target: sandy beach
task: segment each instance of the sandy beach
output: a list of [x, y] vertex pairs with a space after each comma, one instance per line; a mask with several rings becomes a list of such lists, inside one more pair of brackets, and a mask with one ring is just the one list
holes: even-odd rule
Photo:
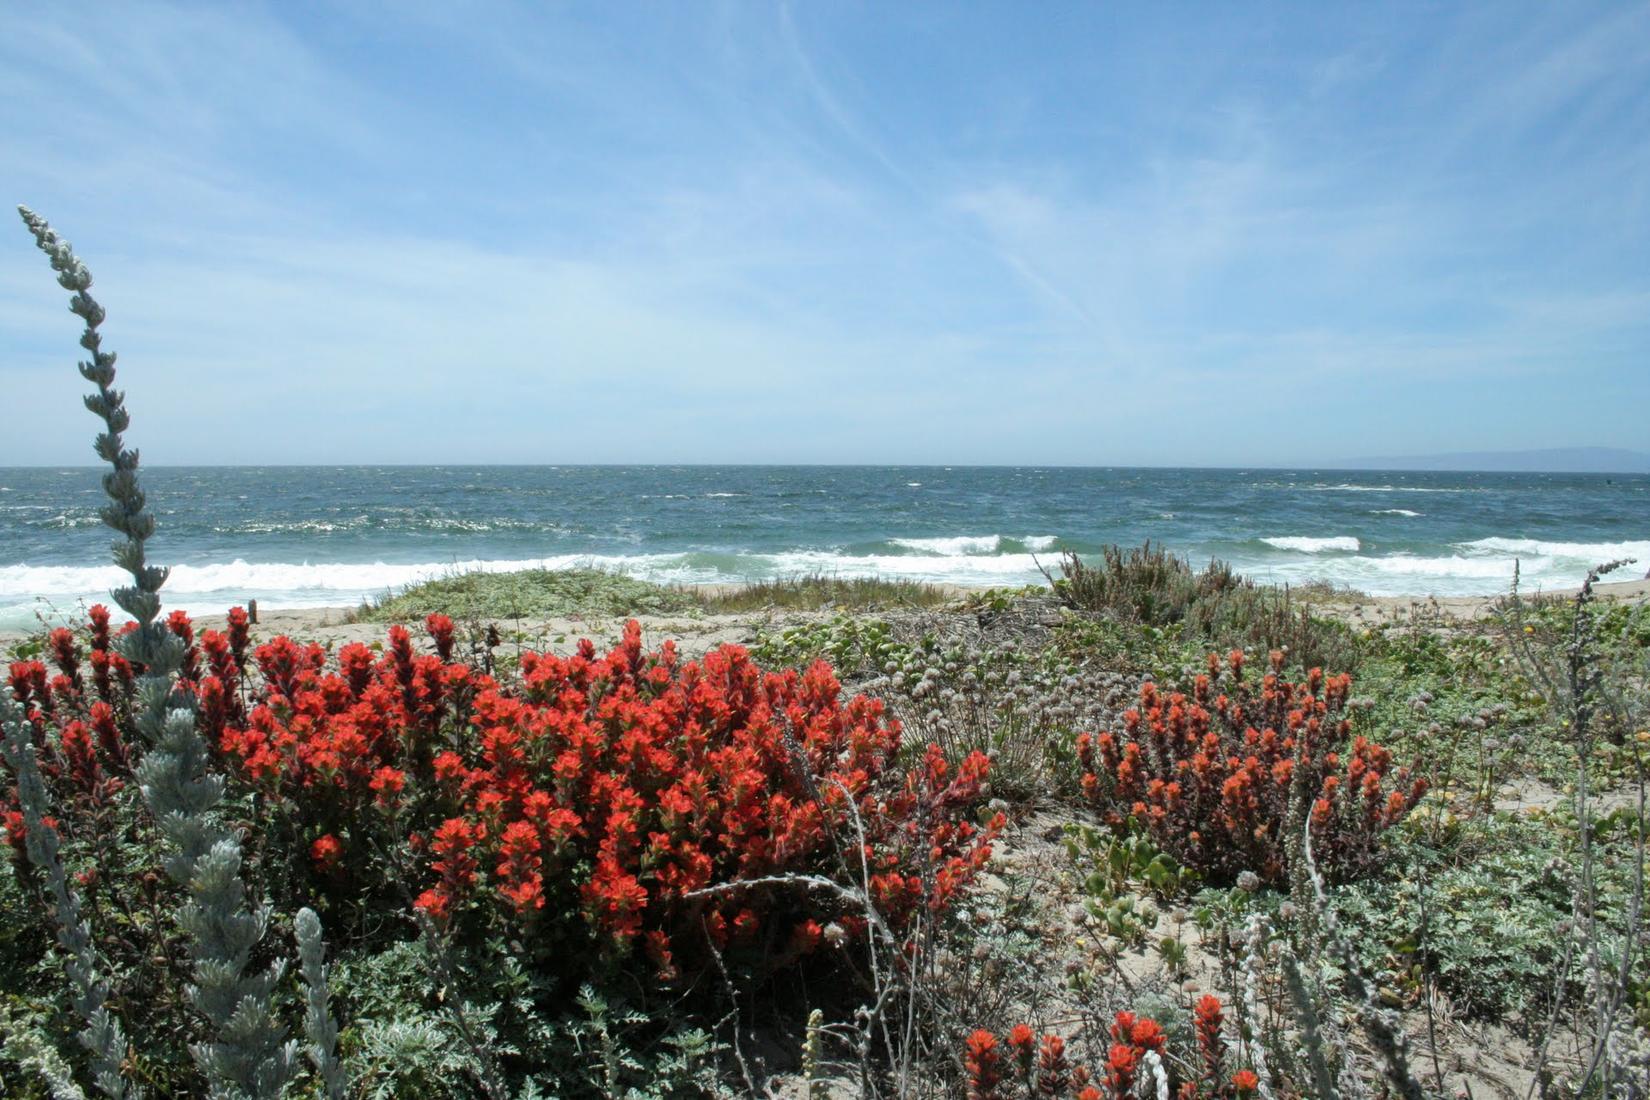
[[[1304, 597], [1318, 613], [1357, 625], [1375, 626], [1408, 622], [1468, 623], [1487, 619], [1503, 597], [1471, 596], [1374, 596], [1346, 593], [1309, 593]], [[650, 639], [675, 638], [684, 654], [695, 656], [725, 643], [749, 644], [764, 628], [833, 616], [834, 609], [813, 610], [771, 609], [730, 614], [640, 614], [635, 616]], [[284, 635], [332, 646], [383, 639], [386, 623], [353, 620], [354, 608], [321, 607], [317, 608], [262, 610], [252, 632], [257, 642]], [[505, 644], [552, 651], [568, 651], [586, 636], [599, 644], [617, 641], [629, 616], [589, 615], [497, 620]], [[1595, 585], [1595, 592], [1601, 601], [1641, 603], [1650, 598], [1650, 578]], [[1531, 601], [1574, 598], [1577, 588], [1523, 594]], [[9, 648], [39, 631], [0, 631], [0, 648]], [[961, 601], [990, 589], [948, 585], [942, 586]], [[224, 615], [208, 614], [196, 619], [197, 628], [223, 629]]]
[[[1460, 621], [1478, 620], [1487, 617], [1504, 600], [1505, 596], [1372, 596], [1357, 594], [1335, 595], [1311, 598], [1314, 610], [1348, 621], [1375, 624], [1429, 616]], [[1635, 580], [1596, 584], [1593, 592], [1600, 601], [1641, 603], [1650, 597], [1650, 578]], [[1528, 601], [1573, 598], [1579, 591], [1578, 587], [1539, 592], [1527, 591], [1520, 594]]]

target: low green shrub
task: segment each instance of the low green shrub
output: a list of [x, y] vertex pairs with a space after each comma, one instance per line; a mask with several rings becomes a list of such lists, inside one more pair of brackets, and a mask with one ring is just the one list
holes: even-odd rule
[[773, 609], [807, 611], [828, 609], [870, 611], [898, 608], [933, 608], [955, 602], [959, 597], [947, 588], [906, 579], [871, 577], [845, 577], [816, 573], [790, 577], [759, 580], [740, 585], [708, 586], [691, 592], [701, 608], [713, 613], [741, 613]]
[[978, 750], [992, 758], [992, 793], [1011, 800], [1032, 801], [1075, 793], [1074, 746], [1078, 732], [1107, 724], [1128, 700], [1127, 680], [1078, 647], [1022, 644], [1009, 637], [988, 645], [971, 635], [941, 636], [933, 632], [911, 640], [900, 640], [888, 623], [865, 617], [839, 616], [823, 622], [797, 624], [761, 636], [753, 651], [762, 659], [792, 668], [823, 658], [881, 699], [917, 741], [938, 744], [954, 765]]
[[361, 605], [352, 615], [356, 621], [392, 623], [423, 620], [428, 614], [441, 613], [462, 622], [504, 619], [543, 619], [581, 615], [601, 615], [620, 618], [643, 614], [678, 614], [696, 611], [702, 605], [689, 591], [655, 584], [622, 574], [592, 569], [534, 569], [507, 573], [464, 572], [416, 584], [401, 591]]
[[[1420, 994], [1420, 979], [1429, 975], [1461, 1015], [1483, 1019], [1531, 1018], [1550, 1007], [1556, 974], [1569, 937], [1577, 880], [1574, 816], [1561, 812], [1535, 814], [1493, 814], [1453, 821], [1441, 835], [1423, 813], [1393, 834], [1391, 865], [1380, 874], [1337, 890], [1335, 905], [1362, 945], [1369, 970], [1387, 974], [1395, 986]], [[1596, 899], [1600, 918], [1613, 924], [1624, 920], [1632, 897], [1631, 867], [1620, 864], [1601, 868]], [[1582, 975], [1573, 971], [1569, 982], [1576, 986]]]
[[1056, 594], [1076, 610], [1106, 614], [1130, 621], [1157, 626], [1184, 621], [1195, 605], [1212, 597], [1251, 585], [1226, 564], [1214, 559], [1203, 573], [1195, 571], [1187, 560], [1149, 542], [1140, 547], [1126, 549], [1113, 545], [1103, 546], [1099, 561], [1086, 561], [1071, 550], [1063, 553], [1059, 566], [1061, 576], [1051, 579]]
[[1145, 629], [1177, 629], [1182, 639], [1205, 646], [1284, 651], [1290, 668], [1302, 671], [1314, 667], [1356, 671], [1363, 652], [1359, 633], [1341, 622], [1317, 616], [1286, 587], [1259, 586], [1239, 575], [1230, 565], [1213, 559], [1203, 572], [1195, 571], [1187, 560], [1149, 542], [1138, 548], [1103, 547], [1098, 561], [1086, 561], [1070, 551], [1062, 555], [1059, 578], [1051, 578], [1057, 596], [1075, 610], [1136, 624]]

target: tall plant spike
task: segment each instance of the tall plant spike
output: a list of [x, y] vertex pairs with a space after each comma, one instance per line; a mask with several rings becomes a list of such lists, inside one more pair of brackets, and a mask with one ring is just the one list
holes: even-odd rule
[[344, 1074], [336, 1055], [337, 1026], [329, 1010], [329, 989], [320, 919], [314, 911], [306, 907], [298, 911], [294, 923], [307, 999], [305, 1023], [306, 1036], [309, 1041], [309, 1056], [323, 1082], [328, 1100], [342, 1100], [346, 1086]]
[[80, 896], [69, 882], [59, 855], [59, 839], [55, 830], [46, 823], [51, 798], [40, 776], [28, 719], [9, 693], [0, 689], [0, 749], [15, 775], [24, 818], [25, 848], [29, 860], [45, 874], [51, 894], [58, 942], [67, 955], [63, 966], [74, 988], [74, 1006], [86, 1026], [77, 1037], [90, 1056], [93, 1081], [101, 1092], [112, 1098], [142, 1097], [141, 1089], [127, 1088], [120, 1069], [128, 1045], [118, 1018], [105, 1007], [110, 985], [101, 977], [89, 925], [83, 916]]
[[125, 447], [122, 435], [131, 422], [120, 391], [113, 389], [116, 355], [103, 350], [98, 329], [106, 313], [90, 295], [92, 274], [45, 220], [24, 206], [20, 215], [71, 296], [69, 309], [86, 323], [79, 343], [91, 355], [78, 369], [98, 390], [85, 398], [86, 407], [103, 420], [106, 430], [98, 435], [93, 449], [111, 468], [102, 481], [110, 502], [100, 513], [104, 522], [125, 537], [113, 546], [114, 561], [131, 575], [133, 582], [110, 593], [117, 604], [137, 621], [137, 629], [120, 640], [121, 654], [145, 670], [137, 685], [136, 724], [148, 747], [134, 773], [150, 810], [173, 849], [165, 868], [189, 896], [178, 914], [194, 965], [190, 998], [209, 1026], [209, 1038], [191, 1049], [215, 1096], [277, 1098], [295, 1070], [298, 1048], [272, 1016], [272, 995], [286, 972], [285, 960], [275, 962], [260, 975], [247, 976], [251, 953], [263, 936], [270, 914], [267, 906], [249, 907], [240, 877], [240, 838], [222, 825], [216, 812], [225, 788], [222, 778], [210, 773], [207, 746], [197, 731], [192, 697], [176, 685], [185, 646], [159, 621], [160, 591], [168, 570], [147, 564], [144, 545], [155, 529], [138, 478], [139, 452]]

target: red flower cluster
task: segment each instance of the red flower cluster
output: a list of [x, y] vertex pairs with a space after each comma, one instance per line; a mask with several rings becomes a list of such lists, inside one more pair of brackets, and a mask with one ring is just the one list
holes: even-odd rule
[[1352, 680], [1346, 675], [1327, 677], [1316, 668], [1299, 684], [1281, 679], [1282, 653], [1271, 654], [1272, 669], [1257, 682], [1244, 678], [1244, 654], [1234, 650], [1225, 663], [1211, 653], [1208, 674], [1197, 676], [1192, 694], [1163, 694], [1150, 681], [1141, 688], [1139, 708], [1125, 712], [1123, 734], [1080, 735], [1077, 746], [1085, 793], [1116, 825], [1131, 817], [1144, 827], [1157, 845], [1183, 863], [1216, 880], [1230, 881], [1247, 869], [1276, 884], [1285, 878], [1285, 836], [1291, 798], [1301, 793], [1312, 800], [1314, 855], [1329, 875], [1350, 876], [1367, 868], [1376, 855], [1380, 834], [1407, 814], [1427, 790], [1426, 781], [1392, 765], [1391, 753], [1361, 737], [1354, 738], [1345, 711]]
[[444, 663], [438, 655], [414, 654], [410, 632], [399, 626], [389, 628], [389, 644], [381, 655], [357, 642], [340, 647], [331, 671], [325, 649], [280, 637], [257, 647], [250, 655], [262, 684], [250, 706], [243, 705], [244, 642], [237, 644], [234, 618], [228, 638], [206, 631], [202, 639], [211, 671], [197, 686], [202, 724], [246, 781], [283, 802], [297, 817], [304, 832], [363, 832], [372, 808], [393, 821], [405, 800], [409, 767], [428, 768], [438, 734], [466, 718], [468, 701], [481, 681], [466, 665]]
[[1047, 1033], [1038, 1040], [1030, 1027], [1022, 1023], [1010, 1029], [1005, 1042], [986, 1029], [975, 1030], [965, 1041], [964, 1064], [968, 1100], [1035, 1100], [1039, 1098], [1077, 1100], [1132, 1097], [1136, 1073], [1146, 1050], [1163, 1050], [1163, 1033], [1154, 1021], [1119, 1012], [1110, 1030], [1113, 1041], [1106, 1066], [1098, 1078], [1105, 1091], [1093, 1085], [1095, 1077], [1087, 1067], [1070, 1063], [1064, 1038]]
[[[1147, 1055], [1155, 1054], [1167, 1081], [1175, 1070], [1167, 1054], [1167, 1036], [1155, 1020], [1124, 1011], [1116, 1014], [1099, 1045], [1105, 1048], [1105, 1063], [1093, 1071], [1068, 1059], [1065, 1039], [1049, 1034], [1037, 1041], [1029, 1025], [1015, 1025], [1003, 1041], [987, 1029], [976, 1030], [965, 1039], [963, 1057], [968, 1100], [1055, 1100], [1132, 1100], [1138, 1095], [1154, 1095]], [[1219, 1072], [1226, 1048], [1220, 1033], [1222, 1014], [1219, 999], [1211, 995], [1201, 998], [1194, 1012], [1203, 1070], [1197, 1079], [1181, 1081], [1175, 1091], [1178, 1100], [1228, 1100], [1250, 1096], [1259, 1084], [1252, 1070], [1240, 1070], [1227, 1081]]]
[[[80, 638], [69, 628], [56, 628], [47, 635], [45, 653], [48, 663], [37, 660], [17, 660], [7, 667], [5, 688], [29, 721], [41, 775], [55, 790], [53, 801], [62, 817], [45, 818], [47, 826], [62, 833], [80, 832], [81, 824], [102, 813], [130, 778], [130, 763], [120, 718], [129, 710], [134, 684], [134, 669], [114, 650], [108, 609], [99, 604], [90, 610], [90, 652], [83, 656]], [[10, 769], [0, 763], [0, 774], [8, 780], [0, 785], [0, 823], [14, 858], [25, 858], [24, 821]], [[88, 666], [92, 685], [85, 683]]]
[[[1011, 1029], [1007, 1038], [1008, 1055], [1005, 1059], [1002, 1042], [988, 1030], [976, 1030], [965, 1041], [964, 1067], [967, 1077], [968, 1100], [1005, 1100], [1012, 1096], [1057, 1098], [1073, 1096], [1073, 1087], [1087, 1080], [1087, 1071], [1073, 1068], [1066, 1059], [1064, 1039], [1054, 1035], [1044, 1035], [1039, 1042], [1029, 1026], [1021, 1024]], [[1078, 1095], [1086, 1097], [1090, 1089]]]
[[1105, 1095], [1121, 1100], [1133, 1098], [1136, 1078], [1141, 1070], [1148, 1052], [1162, 1054], [1166, 1041], [1163, 1031], [1155, 1021], [1129, 1012], [1118, 1012], [1110, 1029], [1111, 1041], [1103, 1080], [1107, 1089]]
[[[63, 784], [62, 794], [72, 803], [63, 809], [103, 807], [124, 785], [130, 770], [127, 749], [116, 715], [128, 709], [133, 686], [133, 670], [126, 660], [113, 652], [107, 609], [100, 605], [92, 607], [92, 647], [89, 657], [93, 683], [90, 695], [85, 685], [80, 642], [72, 630], [57, 627], [48, 634], [46, 650], [52, 667], [38, 660], [12, 661], [7, 671], [7, 688], [30, 722], [43, 777]], [[0, 788], [0, 813], [15, 817], [15, 788]], [[14, 843], [21, 844], [21, 827], [7, 830]]]
[[[329, 876], [343, 867], [349, 837], [363, 833], [361, 810], [369, 804], [393, 819], [405, 794], [407, 777], [398, 764], [457, 711], [449, 705], [467, 698], [468, 667], [445, 665], [437, 656], [415, 656], [406, 630], [392, 627], [389, 651], [382, 660], [364, 645], [345, 646], [338, 656], [338, 674], [328, 674], [326, 651], [280, 638], [251, 652], [248, 614], [238, 607], [228, 614], [226, 631], [196, 631], [187, 614], [174, 611], [163, 624], [184, 644], [178, 690], [194, 693], [200, 730], [232, 761], [232, 771], [260, 787], [303, 839], [291, 855], [301, 865], [307, 844], [310, 865]], [[62, 628], [49, 634], [47, 652], [57, 674], [40, 661], [19, 661], [8, 669], [7, 686], [33, 722], [43, 775], [58, 787], [57, 804], [67, 812], [69, 833], [84, 832], [73, 816], [78, 805], [101, 806], [131, 775], [125, 730], [133, 707], [134, 667], [114, 649], [114, 639], [133, 627], [111, 632], [109, 611], [99, 604], [90, 610], [90, 655], [84, 663], [76, 633]], [[0, 785], [0, 814], [16, 815], [15, 787]], [[444, 634], [450, 647], [451, 623], [440, 618], [431, 624], [439, 649]], [[8, 838], [21, 842], [21, 831], [8, 828]]]
[[1194, 1008], [1194, 1023], [1203, 1069], [1204, 1081], [1219, 1082], [1224, 1056], [1224, 1044], [1221, 1033], [1224, 1021], [1221, 1003], [1215, 995], [1204, 995]]
[[358, 644], [342, 647], [331, 672], [324, 651], [279, 638], [255, 650], [265, 692], [241, 724], [225, 721], [218, 739], [243, 776], [296, 814], [302, 835], [326, 834], [341, 850], [312, 854], [314, 865], [330, 868], [374, 828], [384, 848], [408, 839], [431, 856], [431, 879], [415, 904], [443, 925], [491, 912], [546, 940], [592, 934], [608, 955], [625, 956], [640, 948], [662, 977], [675, 977], [682, 948], [779, 942], [782, 959], [813, 951], [825, 938], [819, 920], [836, 915], [846, 931], [859, 929], [854, 915], [810, 911], [801, 891], [778, 882], [721, 890], [740, 881], [868, 868], [871, 896], [885, 920], [896, 927], [921, 905], [940, 910], [989, 856], [989, 836], [966, 819], [986, 777], [987, 759], [978, 753], [953, 770], [934, 748], [907, 772], [894, 770], [900, 728], [884, 718], [880, 703], [861, 697], [844, 703], [834, 674], [822, 663], [805, 673], [765, 674], [739, 647], [723, 647], [698, 662], [681, 662], [672, 644], [644, 653], [638, 623], [629, 623], [622, 644], [603, 657], [587, 641], [570, 657], [525, 653], [519, 686], [504, 686], [462, 664], [446, 662], [454, 641], [451, 620], [433, 615], [426, 624], [437, 653], [418, 656], [405, 629], [394, 626], [382, 657]]
[[310, 856], [317, 868], [324, 871], [330, 870], [337, 866], [343, 854], [343, 844], [332, 834], [325, 834], [316, 840], [310, 847]]
[[[896, 765], [901, 730], [871, 698], [841, 699], [839, 682], [823, 662], [804, 672], [767, 673], [732, 645], [685, 663], [670, 643], [644, 653], [638, 624], [604, 657], [587, 641], [572, 655], [524, 654], [519, 684], [507, 685], [453, 660], [454, 624], [438, 614], [425, 623], [434, 652], [417, 652], [407, 629], [393, 625], [381, 653], [355, 642], [329, 653], [282, 637], [252, 649], [245, 613], [235, 610], [225, 632], [196, 630], [186, 614], [173, 613], [165, 625], [186, 646], [179, 689], [195, 694], [197, 721], [236, 779], [260, 793], [261, 835], [278, 838], [291, 873], [348, 901], [393, 894], [415, 870], [397, 852], [428, 858], [427, 879], [413, 887], [417, 906], [443, 925], [505, 921], [525, 941], [547, 945], [592, 940], [610, 958], [644, 954], [659, 975], [674, 977], [685, 953], [747, 945], [777, 965], [864, 931], [864, 917], [851, 906], [778, 880], [789, 875], [830, 875], [850, 888], [866, 881], [881, 918], [897, 930], [919, 909], [942, 910], [985, 861], [999, 820], [982, 830], [969, 821], [989, 766], [978, 752], [954, 767], [932, 746], [908, 768]], [[114, 651], [107, 610], [93, 608], [88, 661], [74, 632], [54, 631], [47, 649], [56, 673], [37, 660], [12, 664], [6, 685], [32, 719], [47, 780], [86, 799], [107, 798], [131, 774], [123, 730], [132, 706], [133, 667]], [[21, 843], [15, 797], [9, 783], [0, 790], [9, 841]]]
[[[525, 655], [520, 692], [487, 685], [475, 697], [471, 752], [446, 752], [432, 762], [433, 775], [455, 800], [475, 846], [492, 862], [497, 896], [528, 925], [555, 895], [554, 911], [579, 910], [607, 948], [624, 953], [639, 939], [661, 975], [673, 975], [677, 946], [707, 933], [717, 947], [751, 942], [776, 921], [793, 950], [810, 950], [821, 940], [821, 928], [801, 911], [794, 889], [770, 885], [707, 896], [696, 890], [827, 868], [843, 846], [861, 843], [852, 821], [864, 829], [863, 854], [873, 898], [885, 919], [896, 926], [919, 905], [942, 909], [989, 855], [987, 840], [964, 817], [985, 779], [986, 760], [977, 754], [952, 773], [936, 749], [904, 776], [891, 771], [900, 735], [877, 702], [861, 697], [842, 704], [838, 681], [823, 663], [805, 673], [765, 674], [738, 647], [726, 647], [684, 664], [669, 641], [656, 653], [643, 652], [639, 624], [630, 623], [620, 646], [601, 658], [587, 641], [574, 656]], [[452, 872], [453, 854], [443, 854], [441, 881], [419, 900], [431, 914], [446, 918], [473, 893], [475, 878]], [[592, 872], [576, 885], [568, 870], [581, 864]]]
[[1004, 1071], [1002, 1054], [998, 1038], [988, 1030], [981, 1029], [973, 1032], [966, 1040], [964, 1064], [968, 1079], [967, 1100], [1001, 1100]]
[[131, 693], [135, 672], [125, 658], [113, 651], [110, 627], [110, 612], [104, 605], [98, 604], [89, 609], [91, 644], [89, 659], [92, 669], [93, 682], [96, 693], [101, 700], [112, 703], [116, 698]]

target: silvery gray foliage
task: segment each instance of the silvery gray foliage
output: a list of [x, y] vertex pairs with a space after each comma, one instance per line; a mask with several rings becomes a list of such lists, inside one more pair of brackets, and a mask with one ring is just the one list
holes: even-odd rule
[[[1372, 985], [1364, 977], [1352, 944], [1341, 929], [1338, 916], [1329, 901], [1325, 885], [1313, 856], [1311, 823], [1309, 815], [1302, 832], [1302, 865], [1318, 915], [1318, 925], [1329, 953], [1341, 966], [1342, 978], [1352, 998], [1353, 1010], [1381, 1061], [1389, 1089], [1404, 1100], [1426, 1100], [1422, 1087], [1411, 1071], [1408, 1062], [1408, 1042], [1395, 1013], [1381, 1004]], [[1323, 1086], [1314, 1054], [1314, 1075], [1320, 1077], [1319, 1092], [1331, 1095]]]
[[59, 839], [55, 830], [45, 824], [51, 799], [40, 776], [29, 720], [8, 692], [0, 691], [0, 748], [15, 776], [24, 820], [25, 847], [29, 860], [47, 876], [59, 944], [67, 954], [63, 966], [74, 988], [74, 1007], [86, 1025], [77, 1038], [90, 1056], [93, 1081], [101, 1092], [112, 1098], [144, 1095], [134, 1086], [129, 1092], [119, 1070], [128, 1044], [119, 1021], [106, 1005], [110, 985], [100, 974], [96, 953], [79, 894], [68, 881], [59, 853]]
[[185, 646], [159, 619], [161, 590], [169, 571], [147, 563], [144, 544], [156, 529], [138, 478], [139, 455], [121, 439], [130, 422], [121, 391], [113, 389], [116, 355], [103, 350], [98, 329], [106, 313], [89, 294], [92, 274], [45, 220], [24, 206], [20, 215], [71, 296], [69, 309], [86, 323], [80, 341], [91, 357], [78, 365], [82, 376], [99, 387], [84, 402], [106, 424], [93, 449], [112, 468], [101, 479], [110, 503], [101, 510], [101, 519], [125, 537], [113, 544], [114, 561], [132, 575], [132, 584], [114, 589], [112, 599], [138, 623], [119, 643], [122, 656], [145, 669], [138, 683], [135, 723], [148, 748], [134, 772], [150, 811], [174, 850], [165, 863], [169, 875], [187, 890], [188, 900], [178, 913], [194, 965], [190, 998], [209, 1025], [211, 1038], [190, 1048], [215, 1097], [277, 1098], [296, 1068], [297, 1046], [272, 1016], [272, 993], [285, 975], [286, 962], [277, 961], [261, 974], [247, 976], [251, 953], [267, 929], [269, 907], [249, 907], [240, 877], [240, 839], [222, 824], [216, 811], [225, 790], [222, 778], [210, 773], [207, 747], [196, 728], [192, 697], [176, 687]]
[[341, 1100], [345, 1092], [345, 1077], [336, 1055], [337, 1026], [330, 1013], [327, 971], [324, 961], [324, 944], [320, 919], [314, 911], [306, 907], [299, 910], [295, 919], [295, 931], [307, 996], [305, 1027], [309, 1045], [309, 1056], [321, 1077], [330, 1100]]
[[[6, 1005], [0, 1003], [0, 1051], [19, 1066], [33, 1073], [43, 1083], [54, 1100], [85, 1100], [85, 1094], [75, 1080], [71, 1069], [55, 1046], [44, 1037], [36, 1021], [25, 1016], [21, 1017]], [[0, 1089], [5, 1089], [8, 1082], [0, 1077]]]

